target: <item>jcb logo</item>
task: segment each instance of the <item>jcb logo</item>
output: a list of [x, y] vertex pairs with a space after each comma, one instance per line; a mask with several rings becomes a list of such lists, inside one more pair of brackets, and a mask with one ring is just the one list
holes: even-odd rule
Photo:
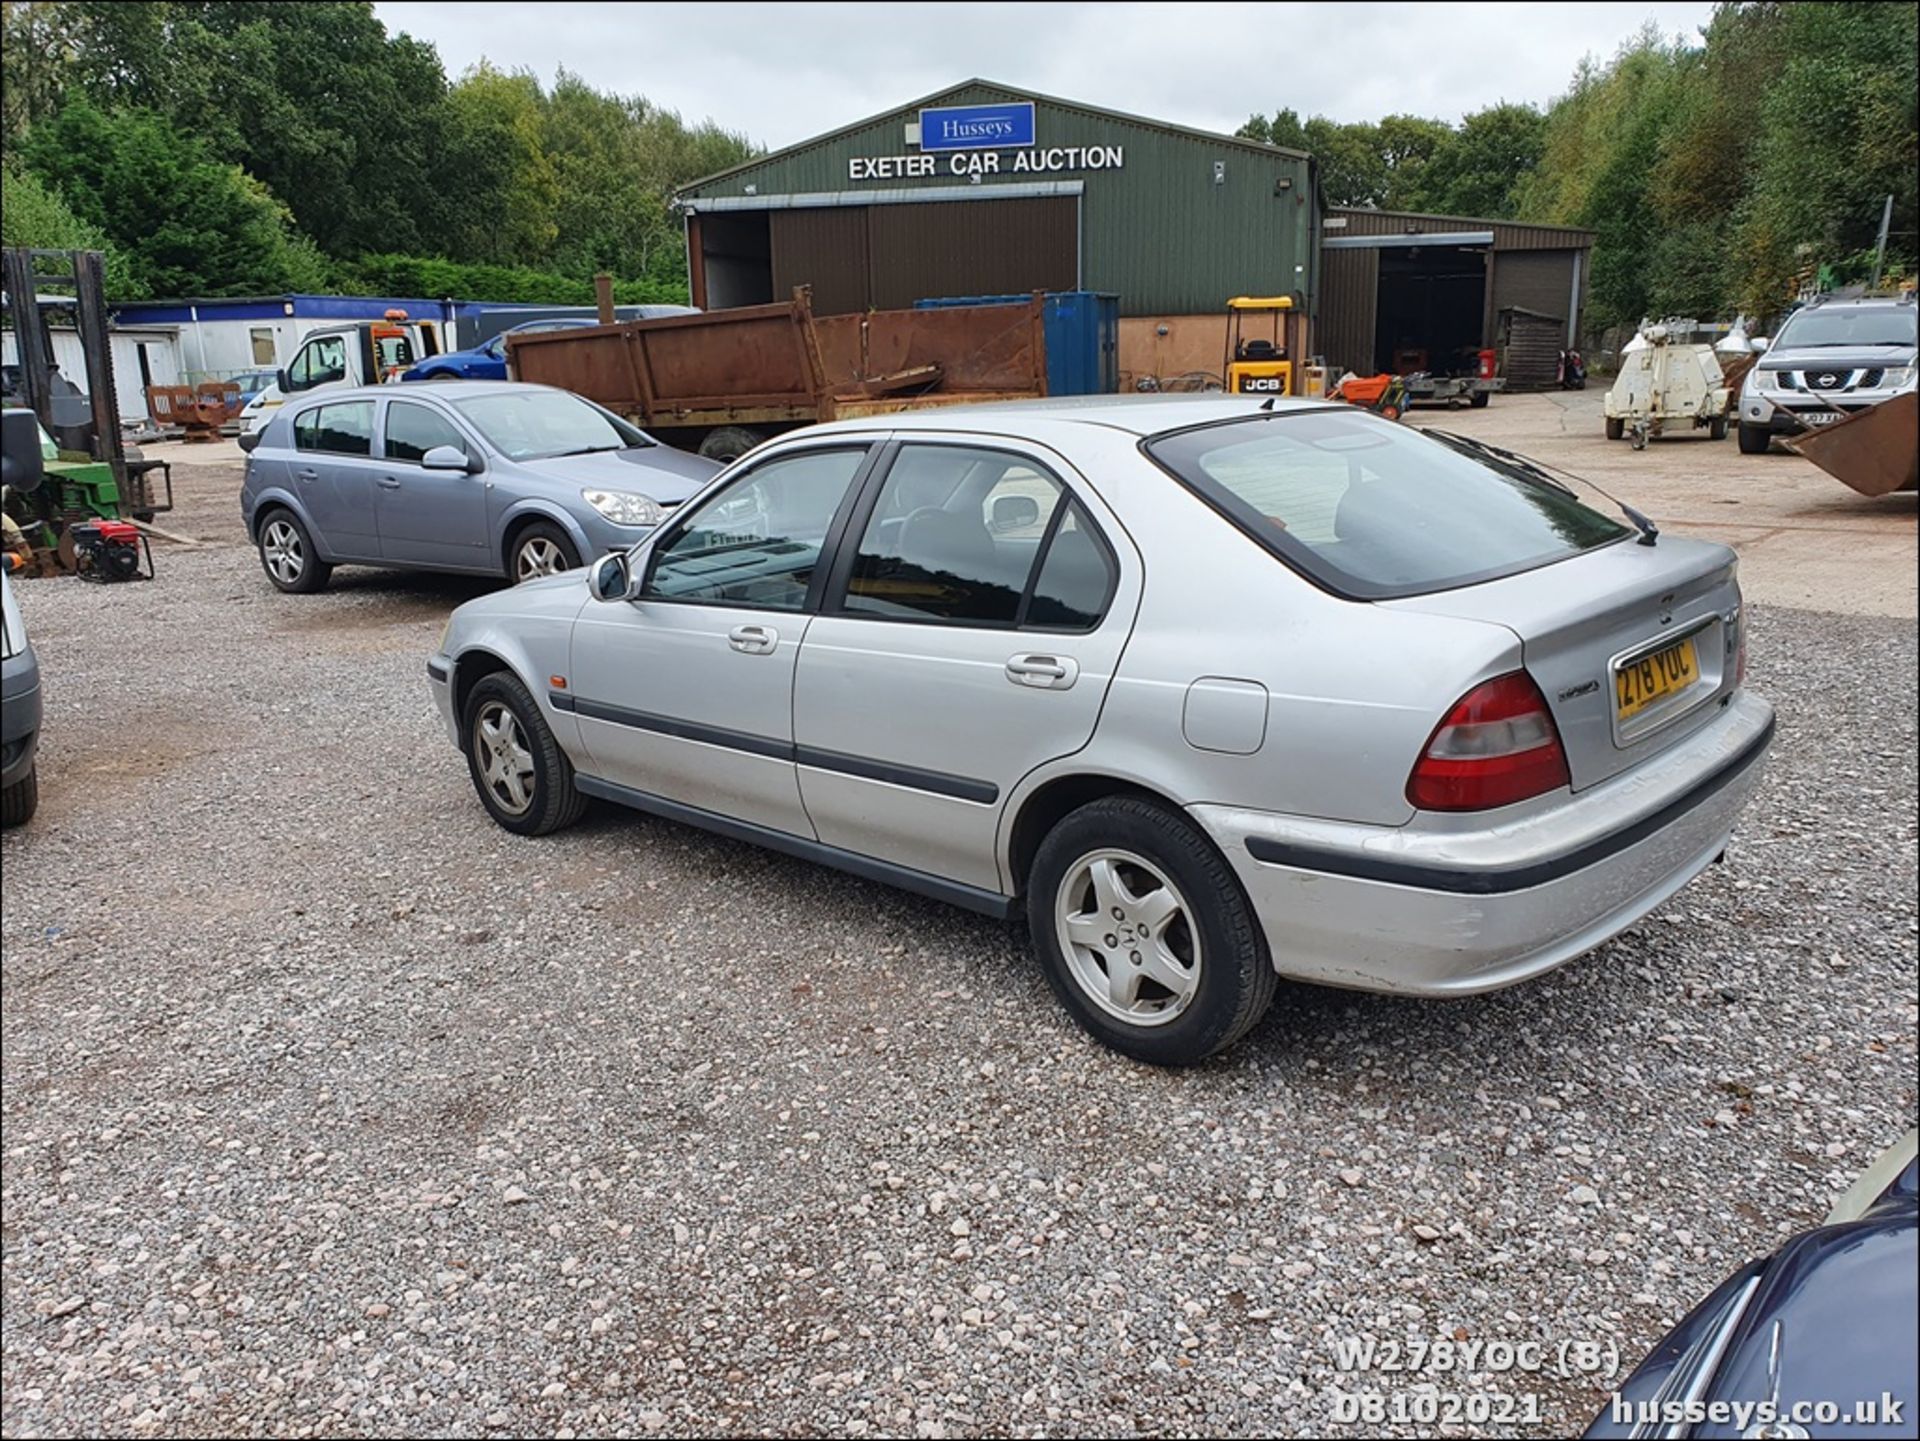
[[1241, 392], [1282, 392], [1286, 386], [1280, 377], [1250, 377], [1244, 376], [1239, 378], [1239, 388]]

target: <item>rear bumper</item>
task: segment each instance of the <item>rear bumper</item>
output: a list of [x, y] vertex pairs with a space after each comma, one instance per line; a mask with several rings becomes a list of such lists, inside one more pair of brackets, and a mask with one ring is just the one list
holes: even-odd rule
[[1209, 805], [1191, 809], [1233, 865], [1263, 924], [1278, 972], [1317, 983], [1425, 996], [1471, 995], [1523, 981], [1586, 953], [1659, 906], [1720, 855], [1758, 780], [1773, 729], [1772, 708], [1760, 697], [1741, 692], [1714, 723], [1632, 772], [1572, 796], [1551, 810], [1477, 830], [1359, 826]]
[[11, 786], [33, 768], [42, 721], [42, 704], [37, 659], [29, 645], [19, 654], [0, 662], [0, 786]]

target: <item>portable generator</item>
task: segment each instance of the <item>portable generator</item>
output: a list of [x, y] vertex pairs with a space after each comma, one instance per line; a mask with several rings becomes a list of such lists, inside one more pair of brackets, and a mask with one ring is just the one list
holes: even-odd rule
[[150, 545], [137, 525], [125, 521], [96, 520], [72, 525], [67, 533], [72, 537], [75, 573], [81, 579], [98, 583], [109, 583], [152, 578], [154, 573]]

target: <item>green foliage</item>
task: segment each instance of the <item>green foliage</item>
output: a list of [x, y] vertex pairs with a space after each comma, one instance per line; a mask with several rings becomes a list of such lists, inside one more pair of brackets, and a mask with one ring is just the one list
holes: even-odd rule
[[[667, 203], [674, 188], [756, 153], [744, 139], [709, 124], [693, 126], [641, 98], [604, 95], [563, 72], [550, 93], [529, 73], [480, 65], [451, 86], [433, 47], [385, 29], [369, 4], [322, 0], [48, 0], [5, 6], [4, 155], [124, 249], [132, 283], [211, 294], [319, 286], [350, 271], [355, 257], [406, 255], [525, 270], [535, 285], [560, 285], [573, 301], [601, 269], [647, 299], [685, 297], [682, 226]], [[87, 194], [150, 151], [151, 175], [115, 198]], [[100, 142], [110, 150], [79, 156], [70, 147]], [[215, 179], [199, 168], [204, 161], [228, 172]]]
[[1312, 153], [1318, 164], [1321, 191], [1328, 204], [1503, 217], [1513, 214], [1510, 194], [1516, 177], [1538, 158], [1542, 117], [1529, 107], [1502, 104], [1466, 118], [1459, 128], [1411, 115], [1391, 115], [1376, 123], [1339, 123], [1317, 116], [1302, 122], [1294, 110], [1282, 110], [1269, 119], [1255, 115], [1236, 132], [1241, 137]]
[[259, 294], [315, 288], [324, 278], [324, 262], [314, 245], [296, 232], [286, 212], [265, 187], [237, 167], [214, 159], [205, 148], [151, 112], [130, 108], [107, 114], [83, 100], [71, 100], [53, 117], [33, 126], [23, 153], [34, 174], [79, 218], [127, 254], [133, 284], [149, 294], [166, 296]]
[[[335, 289], [362, 294], [501, 301], [548, 305], [594, 304], [595, 298], [592, 280], [520, 267], [457, 263], [434, 258], [398, 255], [370, 255], [337, 265], [331, 278]], [[667, 284], [651, 280], [615, 281], [614, 295], [619, 304], [686, 303], [684, 275]]]
[[1644, 32], [1604, 66], [1587, 63], [1548, 115], [1540, 162], [1515, 190], [1524, 217], [1590, 226], [1597, 230], [1589, 321], [1596, 326], [1631, 322], [1650, 314], [1776, 314], [1823, 268], [1839, 282], [1866, 280], [1884, 197], [1895, 197], [1888, 273], [1913, 270], [1920, 127], [1916, 122], [1918, 7], [1907, 3], [1725, 4], [1718, 8], [1699, 45], [1669, 45]]
[[103, 231], [81, 218], [33, 175], [0, 168], [0, 242], [9, 247], [64, 250], [82, 249], [103, 251], [107, 293], [114, 299], [137, 299], [145, 295], [144, 287], [134, 280], [124, 252], [107, 239]]

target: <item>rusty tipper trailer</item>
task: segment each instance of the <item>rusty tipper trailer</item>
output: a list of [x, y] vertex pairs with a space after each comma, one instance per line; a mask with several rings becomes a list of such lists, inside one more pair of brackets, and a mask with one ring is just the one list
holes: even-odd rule
[[731, 460], [774, 433], [821, 421], [972, 402], [1043, 396], [1047, 393], [1043, 297], [1016, 304], [880, 311], [815, 318], [804, 287], [787, 302], [581, 328], [513, 334], [508, 338], [509, 371], [517, 378], [574, 391], [643, 426], [663, 440], [716, 459]]

